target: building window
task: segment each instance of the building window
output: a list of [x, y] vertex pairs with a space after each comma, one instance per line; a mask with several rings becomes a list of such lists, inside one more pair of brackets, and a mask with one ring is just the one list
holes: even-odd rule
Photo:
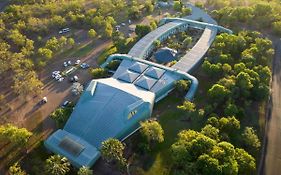
[[128, 115], [128, 120], [132, 118], [137, 112], [137, 110], [133, 110], [135, 111], [131, 111]]

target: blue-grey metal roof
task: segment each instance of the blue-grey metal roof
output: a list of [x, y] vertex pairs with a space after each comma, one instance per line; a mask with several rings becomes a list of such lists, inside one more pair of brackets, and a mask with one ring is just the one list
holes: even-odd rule
[[167, 63], [172, 61], [176, 59], [174, 51], [170, 49], [167, 48], [163, 48], [161, 49], [154, 54], [155, 58], [158, 63]]
[[150, 67], [145, 73], [145, 75], [153, 78], [158, 79], [165, 73], [165, 70], [158, 68], [154, 67]]
[[[115, 137], [115, 134], [120, 132], [126, 124], [127, 119], [124, 115], [124, 110], [130, 105], [142, 99], [110, 86], [100, 83], [98, 83], [94, 93], [92, 96], [90, 92], [91, 89], [87, 89], [83, 94], [81, 98], [63, 129], [82, 138], [99, 149], [100, 143], [110, 137]], [[114, 113], [111, 112], [114, 111]]]
[[141, 76], [140, 79], [137, 80], [134, 84], [144, 89], [149, 90], [150, 90], [157, 81], [156, 79], [147, 77], [145, 76]]
[[129, 70], [139, 73], [145, 72], [144, 71], [148, 66], [148, 65], [141, 63], [138, 62], [134, 63], [130, 68], [129, 66]]
[[131, 83], [136, 80], [137, 76], [138, 78], [140, 74], [133, 72], [132, 72], [128, 70], [124, 72], [124, 73], [119, 76], [118, 75], [118, 79], [126, 82]]

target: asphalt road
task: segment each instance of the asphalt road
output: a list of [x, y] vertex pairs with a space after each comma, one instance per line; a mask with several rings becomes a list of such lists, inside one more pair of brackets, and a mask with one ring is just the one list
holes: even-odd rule
[[271, 102], [269, 109], [269, 112], [267, 124], [267, 130], [265, 142], [265, 159], [263, 173], [261, 174], [268, 175], [280, 175], [281, 173], [281, 117], [281, 101], [280, 103], [281, 95], [281, 39], [276, 46], [274, 62], [273, 61], [273, 66], [272, 89], [272, 93], [270, 102]]

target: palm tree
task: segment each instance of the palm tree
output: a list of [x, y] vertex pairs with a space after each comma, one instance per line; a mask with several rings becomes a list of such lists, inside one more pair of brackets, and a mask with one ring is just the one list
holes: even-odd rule
[[68, 158], [63, 157], [59, 155], [54, 155], [50, 157], [46, 160], [45, 168], [46, 172], [51, 175], [63, 175], [67, 174], [70, 170], [70, 164], [67, 159]]
[[93, 171], [89, 169], [89, 167], [82, 166], [79, 170], [77, 174], [78, 175], [93, 175]]

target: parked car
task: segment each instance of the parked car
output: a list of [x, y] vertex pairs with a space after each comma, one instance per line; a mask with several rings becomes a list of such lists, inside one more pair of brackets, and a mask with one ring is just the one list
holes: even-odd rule
[[83, 63], [79, 66], [83, 69], [86, 69], [90, 67], [90, 65], [86, 63]]
[[78, 76], [74, 75], [76, 76], [71, 77], [70, 80], [72, 82], [77, 82], [79, 80]]
[[58, 80], [63, 77], [59, 74], [56, 74], [54, 78], [57, 80]]
[[71, 102], [67, 100], [65, 101], [64, 102], [61, 106], [63, 108], [67, 107]]
[[60, 76], [60, 71], [53, 71], [52, 73], [52, 77], [55, 78], [58, 76]]
[[79, 60], [76, 60], [75, 65], [79, 65], [81, 61], [82, 60], [77, 59]]
[[126, 26], [126, 24], [125, 23], [121, 23], [122, 26]]
[[70, 60], [66, 63], [69, 65], [72, 65], [72, 62]]
[[61, 30], [60, 29], [59, 34], [63, 34], [71, 31], [70, 30], [69, 28], [65, 28]]
[[48, 99], [47, 101], [47, 97], [43, 97], [41, 101], [42, 105], [43, 104], [47, 103]]
[[61, 82], [65, 79], [62, 77], [58, 79], [58, 82]]
[[67, 67], [69, 65], [67, 64], [69, 63], [65, 62], [63, 63], [64, 67]]

